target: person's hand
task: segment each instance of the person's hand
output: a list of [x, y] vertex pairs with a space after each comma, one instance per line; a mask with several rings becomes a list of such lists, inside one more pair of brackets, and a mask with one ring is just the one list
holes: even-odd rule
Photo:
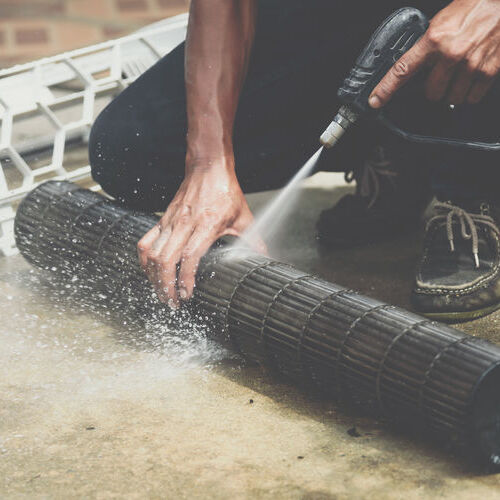
[[491, 87], [500, 70], [500, 0], [455, 0], [433, 18], [426, 33], [412, 48], [397, 61], [372, 92], [368, 103], [374, 108], [381, 108], [391, 99], [395, 92], [425, 66], [430, 67], [430, 72], [426, 82], [426, 97], [432, 101], [446, 100], [449, 104], [478, 103]]
[[[200, 259], [216, 240], [225, 235], [240, 236], [253, 221], [253, 217], [236, 177], [233, 166], [228, 166], [226, 161], [206, 161], [188, 167], [185, 178], [172, 202], [158, 224], [147, 233], [138, 243], [139, 261], [154, 286], [160, 300], [175, 308], [179, 305], [179, 299], [185, 300], [191, 297], [195, 283], [195, 277]], [[258, 251], [265, 252], [267, 247], [259, 237], [248, 243]]]

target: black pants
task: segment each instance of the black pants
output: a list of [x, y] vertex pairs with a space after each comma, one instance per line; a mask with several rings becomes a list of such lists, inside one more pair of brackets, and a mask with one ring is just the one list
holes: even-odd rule
[[[339, 105], [336, 99], [336, 92], [357, 56], [378, 24], [392, 11], [405, 3], [397, 0], [386, 0], [377, 2], [328, 0], [262, 0], [260, 4], [254, 46], [247, 76], [238, 107], [233, 138], [238, 179], [245, 193], [283, 186], [318, 147], [318, 137], [331, 120]], [[92, 128], [89, 150], [93, 178], [111, 195], [134, 208], [150, 211], [163, 211], [176, 192], [183, 178], [187, 128], [184, 77], [184, 44], [181, 44], [134, 82], [103, 110]], [[471, 187], [470, 177], [491, 178], [480, 186], [491, 186], [492, 162], [498, 155], [451, 153], [437, 157], [444, 170], [438, 172], [436, 185], [439, 189], [462, 192]], [[341, 170], [354, 162], [367, 149], [356, 146], [376, 141], [379, 126], [365, 124], [349, 132], [340, 144], [322, 157], [321, 169]], [[415, 5], [431, 16], [449, 2], [426, 0]], [[474, 176], [468, 163], [472, 159], [475, 165]], [[458, 123], [471, 123], [468, 119], [459, 118]]]

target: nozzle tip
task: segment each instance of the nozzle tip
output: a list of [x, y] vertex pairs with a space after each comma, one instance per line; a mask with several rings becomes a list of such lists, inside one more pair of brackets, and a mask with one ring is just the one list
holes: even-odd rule
[[334, 119], [320, 137], [320, 143], [327, 148], [330, 148], [336, 144], [340, 139], [346, 130]]

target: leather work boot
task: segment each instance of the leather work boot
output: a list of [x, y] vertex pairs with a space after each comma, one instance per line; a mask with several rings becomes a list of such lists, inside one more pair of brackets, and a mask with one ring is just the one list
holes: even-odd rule
[[377, 146], [371, 159], [365, 160], [364, 164], [345, 174], [346, 182], [356, 181], [356, 193], [343, 196], [335, 206], [322, 212], [317, 223], [317, 234], [321, 244], [329, 248], [345, 248], [387, 239], [418, 227], [424, 210], [432, 198], [429, 177], [429, 169], [422, 167], [425, 163], [402, 157], [391, 159], [383, 147]]
[[427, 223], [422, 258], [416, 276], [416, 283], [412, 295], [412, 302], [417, 311], [431, 318], [447, 322], [458, 322], [470, 320], [484, 316], [500, 308], [500, 231], [498, 225], [500, 221], [500, 205], [476, 202], [458, 205], [448, 202], [435, 204], [433, 215]]

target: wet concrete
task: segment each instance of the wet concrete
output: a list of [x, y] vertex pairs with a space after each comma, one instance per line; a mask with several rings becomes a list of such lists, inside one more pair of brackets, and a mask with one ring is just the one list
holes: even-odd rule
[[[299, 390], [261, 368], [246, 363], [206, 341], [200, 333], [176, 336], [157, 325], [148, 333], [95, 314], [73, 301], [61, 300], [64, 290], [53, 293], [20, 257], [0, 258], [0, 442], [0, 498], [299, 498], [303, 499], [416, 498], [500, 498], [500, 476], [482, 474], [466, 461], [409, 433], [387, 426]], [[412, 278], [419, 251], [419, 235], [415, 233], [370, 247], [334, 252], [319, 252], [314, 235], [314, 222], [320, 210], [333, 204], [346, 190], [337, 174], [320, 175], [309, 179], [293, 215], [278, 235], [275, 253], [284, 260], [372, 296], [407, 307]], [[499, 341], [498, 313], [460, 328]], [[251, 206], [258, 207], [270, 194], [252, 195]], [[145, 332], [154, 338], [152, 342], [142, 342]]]

